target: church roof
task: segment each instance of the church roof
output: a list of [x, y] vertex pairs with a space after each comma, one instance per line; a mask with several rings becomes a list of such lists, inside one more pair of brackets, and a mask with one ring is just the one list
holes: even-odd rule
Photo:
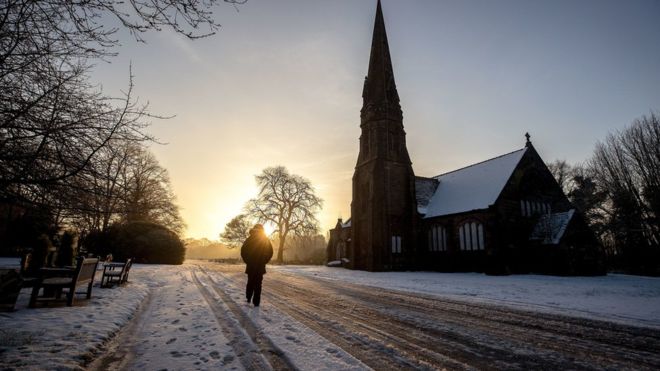
[[351, 227], [352, 223], [352, 219], [350, 217], [346, 222], [342, 224], [342, 228], [346, 228]]
[[428, 205], [436, 190], [438, 185], [438, 180], [434, 178], [415, 177], [415, 189], [418, 211], [421, 214], [426, 214]]
[[[438, 181], [438, 185], [433, 195], [430, 199], [425, 209], [425, 218], [434, 217], [476, 210], [486, 209], [496, 201], [527, 149], [525, 148], [475, 164], [431, 178]], [[421, 205], [418, 199], [418, 210]]]
[[566, 212], [555, 213], [542, 215], [536, 225], [530, 237], [533, 240], [539, 240], [544, 244], [559, 244], [576, 210], [572, 209]]

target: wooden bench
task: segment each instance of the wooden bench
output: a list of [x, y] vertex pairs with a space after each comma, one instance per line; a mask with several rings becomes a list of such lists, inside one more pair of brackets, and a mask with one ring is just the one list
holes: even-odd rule
[[[60, 300], [63, 289], [68, 289], [66, 296], [66, 304], [72, 307], [77, 288], [82, 286], [87, 285], [86, 295], [87, 299], [91, 299], [92, 288], [99, 259], [95, 258], [90, 258], [78, 257], [76, 266], [73, 268], [43, 268], [39, 271], [40, 275], [33, 288], [30, 300], [29, 306], [34, 308], [38, 302], [47, 302]], [[38, 297], [39, 293], [43, 287], [44, 296]]]
[[132, 264], [132, 259], [128, 259], [125, 263], [105, 263], [101, 283], [101, 287], [110, 287], [114, 283], [121, 285], [128, 281], [128, 275], [130, 271]]
[[0, 268], [0, 311], [13, 311], [18, 297], [23, 286], [23, 280], [15, 269], [6, 269]]

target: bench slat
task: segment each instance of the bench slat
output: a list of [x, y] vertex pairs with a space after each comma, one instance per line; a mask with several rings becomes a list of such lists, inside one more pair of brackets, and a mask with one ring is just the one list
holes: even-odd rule
[[[78, 257], [75, 269], [45, 269], [41, 271], [42, 276], [38, 279], [33, 288], [30, 301], [30, 307], [35, 307], [37, 302], [44, 302], [57, 300], [60, 295], [62, 289], [68, 289], [66, 300], [68, 306], [72, 306], [76, 292], [76, 288], [80, 286], [87, 285], [86, 295], [88, 299], [91, 298], [94, 277], [99, 259], [91, 258]], [[57, 295], [53, 298], [38, 297], [41, 288], [57, 289]], [[44, 295], [48, 290], [44, 290]]]

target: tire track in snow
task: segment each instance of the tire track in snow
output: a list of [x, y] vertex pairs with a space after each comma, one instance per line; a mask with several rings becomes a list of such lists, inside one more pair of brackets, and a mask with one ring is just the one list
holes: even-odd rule
[[480, 368], [553, 368], [593, 369], [614, 368], [657, 369], [660, 364], [660, 331], [577, 318], [522, 311], [501, 307], [468, 303], [351, 284], [286, 274], [279, 278], [278, 290], [283, 285], [288, 290], [301, 290], [302, 294], [311, 292], [338, 297], [347, 302], [357, 303], [356, 308], [348, 313], [358, 310], [363, 318], [373, 317], [373, 323], [384, 322], [389, 325], [381, 328], [385, 331], [406, 331], [415, 335], [418, 343], [437, 350]]
[[151, 311], [153, 294], [151, 289], [148, 294], [136, 312], [126, 326], [119, 331], [106, 346], [103, 355], [90, 363], [86, 368], [97, 371], [118, 370], [126, 369], [127, 365], [133, 361], [135, 354], [135, 347], [137, 340], [137, 335], [144, 326], [147, 314]]
[[[438, 368], [523, 369], [559, 368], [566, 369], [660, 369], [660, 331], [580, 318], [518, 310], [496, 305], [467, 302], [383, 289], [286, 273], [270, 272], [264, 283], [265, 297], [278, 307], [368, 365], [378, 369], [387, 368], [388, 362], [398, 367]], [[232, 266], [211, 266], [237, 284], [244, 282], [243, 275]]]
[[[254, 324], [275, 344], [282, 349], [294, 365], [301, 369], [321, 371], [349, 370], [353, 371], [372, 370], [368, 366], [342, 348], [327, 339], [306, 325], [280, 310], [267, 296], [263, 301], [261, 310], [256, 310], [250, 306], [239, 306], [252, 319]], [[224, 274], [213, 270], [209, 275], [214, 284], [218, 286], [236, 302], [243, 302], [244, 283], [233, 281]], [[385, 364], [384, 369], [390, 369], [393, 365]]]
[[[351, 316], [336, 310], [335, 305], [311, 304], [308, 299], [321, 296], [330, 299], [322, 290], [312, 290], [301, 292], [302, 285], [294, 285], [281, 281], [282, 277], [276, 274], [270, 274], [264, 285], [265, 300], [270, 301], [278, 308], [339, 347], [373, 369], [428, 370], [442, 368], [437, 365], [454, 369], [471, 369], [466, 364], [428, 348], [422, 347], [416, 344], [416, 339], [411, 339], [407, 334], [411, 330], [407, 327], [401, 331], [383, 330], [381, 325], [373, 323], [373, 318], [356, 315]], [[242, 274], [230, 274], [231, 278], [227, 277], [227, 272], [221, 272], [226, 284], [245, 285], [245, 279]]]
[[[554, 360], [558, 365], [564, 362], [566, 367], [576, 367], [601, 369], [610, 367], [623, 368], [627, 367], [657, 369], [660, 364], [660, 331], [580, 318], [524, 311], [489, 305], [470, 304], [420, 295], [414, 295], [354, 285], [346, 285], [343, 290], [357, 296], [369, 296], [372, 303], [383, 308], [400, 307], [410, 314], [402, 320], [421, 327], [430, 313], [438, 313], [437, 318], [454, 327], [468, 327], [472, 336], [496, 350], [498, 344], [508, 345], [500, 350], [509, 352], [513, 349], [522, 350], [538, 358], [542, 355]], [[427, 331], [438, 336], [443, 336], [446, 326], [432, 326]]]
[[[462, 360], [451, 356], [452, 352], [441, 352], [445, 347], [437, 342], [438, 339], [425, 339], [417, 329], [406, 326], [402, 326], [391, 320], [376, 321], [373, 315], [362, 311], [353, 313], [355, 307], [346, 312], [324, 302], [318, 303], [293, 300], [296, 305], [291, 305], [292, 286], [278, 287], [270, 301], [277, 303], [278, 307], [312, 328], [374, 369], [407, 369], [414, 370], [453, 369], [472, 369], [469, 365]], [[304, 292], [304, 296], [319, 295], [322, 291], [311, 290]], [[438, 346], [428, 346], [429, 341], [433, 341]]]
[[[296, 368], [288, 359], [281, 350], [277, 347], [255, 327], [251, 320], [237, 306], [235, 302], [224, 292], [215, 286], [207, 284], [212, 281], [208, 275], [200, 266], [193, 273], [194, 280], [224, 331], [234, 339], [231, 344], [234, 350], [247, 370], [295, 370]], [[205, 283], [201, 282], [198, 273], [203, 275]], [[218, 298], [223, 302], [225, 308], [218, 302]], [[213, 291], [217, 297], [213, 296]]]

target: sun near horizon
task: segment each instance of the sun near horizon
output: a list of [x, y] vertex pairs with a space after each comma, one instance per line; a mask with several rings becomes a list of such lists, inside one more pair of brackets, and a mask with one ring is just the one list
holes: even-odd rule
[[[92, 73], [108, 92], [118, 92], [126, 86], [129, 64], [135, 77], [135, 94], [149, 99], [151, 111], [174, 118], [154, 121], [149, 131], [166, 144], [150, 146], [169, 173], [187, 227], [184, 236], [217, 239], [227, 222], [243, 210], [244, 203], [257, 195], [253, 177], [266, 167], [281, 165], [310, 180], [325, 204], [319, 216], [322, 234], [333, 227], [339, 217], [350, 218], [351, 179], [357, 158], [362, 88], [369, 58], [375, 1], [343, 2], [285, 0], [280, 2], [250, 0], [237, 11], [221, 12], [218, 20], [223, 26], [215, 36], [193, 41], [168, 31], [145, 35], [147, 43], [137, 45], [129, 35], [121, 35], [123, 43], [112, 63], [99, 63]], [[660, 25], [650, 15], [660, 13], [659, 2], [647, 1], [530, 2], [519, 0], [504, 3], [424, 0], [413, 3], [384, 0], [383, 4], [395, 76], [403, 110], [407, 144], [416, 175], [432, 176], [524, 147], [524, 132], [531, 133], [536, 148], [548, 162], [559, 158], [574, 163], [588, 160], [596, 142], [658, 106], [660, 81], [658, 40]]]

